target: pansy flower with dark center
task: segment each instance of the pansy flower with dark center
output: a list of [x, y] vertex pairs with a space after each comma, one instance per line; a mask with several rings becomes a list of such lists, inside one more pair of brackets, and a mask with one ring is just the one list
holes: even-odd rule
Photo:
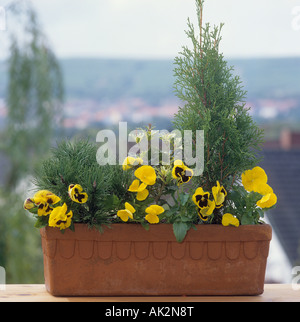
[[59, 230], [63, 230], [69, 227], [70, 227], [72, 221], [73, 213], [74, 212], [70, 211], [67, 214], [67, 206], [64, 202], [63, 206], [56, 207], [51, 213], [49, 219], [49, 226], [52, 227], [57, 227], [61, 229]]
[[203, 221], [206, 221], [208, 218], [208, 216], [212, 215], [213, 212], [215, 208], [215, 201], [208, 200], [207, 206], [202, 208], [197, 208], [198, 214]]
[[48, 215], [52, 212], [53, 208], [54, 207], [52, 207], [47, 203], [39, 203], [38, 208], [38, 216], [46, 216]]
[[52, 205], [58, 203], [61, 199], [53, 193], [47, 190], [39, 190], [34, 196], [31, 200], [37, 207], [38, 208], [37, 212], [38, 216], [45, 216], [49, 215], [52, 211], [53, 209]]
[[58, 203], [61, 199], [53, 193], [47, 190], [41, 190], [37, 192], [32, 199], [33, 202], [37, 205], [38, 205], [41, 203], [54, 204]]
[[198, 187], [200, 188], [197, 188], [193, 196], [192, 197], [193, 202], [197, 205], [200, 209], [205, 208], [209, 206], [209, 199], [210, 193], [208, 192], [204, 192], [202, 187]]
[[227, 193], [224, 187], [220, 185], [219, 181], [217, 181], [217, 186], [212, 187], [212, 191], [214, 198], [216, 206], [216, 208], [218, 208], [222, 207], [225, 200], [225, 198], [227, 195]]
[[202, 221], [207, 221], [208, 220], [208, 216], [203, 216], [201, 213], [201, 209], [199, 208], [197, 208], [197, 212], [199, 216]]
[[172, 175], [174, 179], [177, 179], [179, 185], [185, 183], [186, 183], [192, 178], [193, 174], [193, 170], [189, 168], [180, 160], [175, 160], [173, 169], [172, 170]]
[[74, 201], [78, 203], [83, 203], [87, 202], [88, 198], [88, 197], [87, 193], [83, 192], [83, 188], [78, 184], [71, 184], [68, 189], [68, 193], [72, 201]]
[[202, 221], [207, 221], [209, 216], [212, 215], [213, 212], [216, 207], [216, 204], [214, 200], [212, 202], [209, 198], [210, 194], [209, 192], [204, 192], [203, 187], [198, 187], [200, 188], [197, 188], [193, 196], [192, 197], [193, 202], [197, 205], [197, 212], [199, 216]]

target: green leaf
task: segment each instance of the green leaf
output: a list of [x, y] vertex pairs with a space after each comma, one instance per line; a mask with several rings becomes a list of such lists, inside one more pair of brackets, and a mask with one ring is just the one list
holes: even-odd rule
[[167, 211], [170, 210], [170, 206], [166, 203], [161, 206], [165, 209], [163, 210]]
[[186, 216], [181, 216], [180, 220], [182, 221], [180, 222], [190, 222], [191, 220], [192, 219]]
[[190, 196], [189, 194], [185, 193], [180, 193], [179, 196], [181, 205], [184, 206], [187, 202]]
[[241, 224], [244, 225], [251, 225], [255, 224], [255, 223], [254, 219], [250, 216], [243, 216], [241, 220]]
[[74, 232], [75, 232], [75, 226], [73, 221], [72, 221], [70, 226], [69, 229]]
[[174, 213], [175, 215], [178, 211], [177, 207], [172, 207], [174, 208], [170, 208], [170, 209], [165, 211], [164, 214], [166, 218], [170, 218], [174, 216]]
[[39, 228], [39, 229], [44, 227], [48, 225], [48, 218], [50, 217], [46, 216], [40, 216], [42, 217], [38, 217], [36, 222], [34, 226], [35, 228]]
[[38, 212], [38, 207], [37, 206], [31, 209], [28, 209], [26, 210], [33, 214], [37, 214]]
[[120, 204], [120, 200], [119, 200], [118, 196], [117, 196], [114, 194], [112, 195], [107, 196], [106, 200], [104, 200], [104, 202], [105, 206], [109, 209], [117, 208]]
[[241, 205], [242, 196], [241, 195], [238, 191], [233, 190], [233, 191], [229, 193], [227, 198], [233, 201], [236, 207], [240, 207]]
[[191, 226], [186, 223], [180, 222], [177, 222], [173, 223], [173, 231], [176, 238], [177, 242], [181, 243], [184, 239], [190, 227]]
[[262, 209], [258, 208], [257, 211], [260, 217], [263, 218], [264, 218], [264, 211]]
[[150, 225], [149, 224], [145, 222], [141, 222], [142, 227], [147, 231], [150, 229]]

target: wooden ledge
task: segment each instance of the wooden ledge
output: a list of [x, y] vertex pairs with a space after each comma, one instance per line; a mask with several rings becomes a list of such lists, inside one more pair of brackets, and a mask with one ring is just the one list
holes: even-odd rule
[[300, 302], [300, 290], [293, 290], [292, 285], [290, 284], [265, 284], [265, 292], [259, 296], [205, 296], [197, 297], [199, 296], [171, 297], [54, 297], [47, 292], [43, 284], [24, 284], [16, 285], [10, 284], [5, 286], [5, 290], [0, 290], [0, 302]]

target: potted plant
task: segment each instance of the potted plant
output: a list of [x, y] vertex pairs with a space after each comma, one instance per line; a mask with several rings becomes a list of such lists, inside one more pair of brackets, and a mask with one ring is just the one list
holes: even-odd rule
[[[271, 227], [262, 221], [264, 212], [276, 205], [277, 197], [267, 182], [267, 176], [263, 169], [257, 166], [255, 150], [261, 142], [262, 134], [249, 115], [243, 100], [245, 95], [238, 77], [234, 76], [218, 50], [221, 28], [216, 27], [211, 31], [209, 25], [202, 26], [203, 1], [196, 0], [200, 31], [200, 39], [195, 36], [194, 28], [189, 21], [187, 34], [193, 43], [193, 50], [184, 47], [180, 57], [175, 59], [176, 91], [185, 104], [174, 118], [175, 129], [181, 130], [204, 130], [204, 167], [202, 175], [196, 176], [193, 169], [175, 154], [176, 137], [172, 134], [160, 134], [151, 127], [137, 130], [135, 137], [137, 145], [143, 146], [138, 154], [129, 155], [121, 165], [99, 166], [96, 160], [96, 147], [87, 141], [61, 142], [53, 152], [52, 157], [44, 162], [35, 179], [38, 191], [24, 202], [24, 208], [35, 214], [36, 227], [40, 228], [44, 255], [45, 281], [48, 291], [55, 295], [255, 295], [263, 293], [265, 270], [271, 236]], [[156, 154], [150, 142], [158, 135], [159, 144]], [[162, 162], [164, 152], [168, 155], [170, 162]], [[168, 143], [168, 151], [160, 149], [164, 142]], [[191, 142], [195, 151], [197, 142], [195, 136]]]

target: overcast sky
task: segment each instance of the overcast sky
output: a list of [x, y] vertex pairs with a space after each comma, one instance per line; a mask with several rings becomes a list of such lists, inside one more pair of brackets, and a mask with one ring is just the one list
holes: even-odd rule
[[[183, 44], [188, 44], [184, 31], [188, 16], [196, 24], [195, 0], [32, 0], [38, 12], [41, 23], [57, 55], [61, 57], [105, 57], [138, 58], [174, 58]], [[225, 23], [222, 35], [221, 49], [227, 58], [238, 57], [267, 57], [300, 56], [300, 0], [206, 0], [204, 11], [204, 19], [214, 24]], [[0, 59], [6, 55], [3, 46], [6, 31], [0, 31]], [[0, 6], [6, 6], [10, 0], [0, 0]], [[6, 27], [9, 28], [9, 20]]]

